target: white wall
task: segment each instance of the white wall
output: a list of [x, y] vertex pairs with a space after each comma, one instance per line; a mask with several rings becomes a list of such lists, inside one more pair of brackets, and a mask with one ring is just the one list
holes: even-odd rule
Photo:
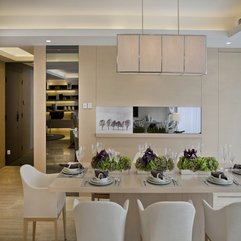
[[218, 97], [219, 105], [219, 116], [218, 120], [219, 130], [219, 145], [229, 144], [233, 150], [237, 161], [241, 163], [241, 53], [235, 52], [231, 53], [220, 51], [219, 54], [219, 99]]
[[41, 171], [46, 172], [46, 50], [45, 46], [35, 46], [34, 49], [34, 106], [34, 166]]
[[[240, 156], [241, 149], [239, 146], [241, 130], [239, 123], [241, 123], [241, 112], [239, 109], [241, 98], [239, 98], [240, 84], [240, 79], [241, 53], [237, 50], [225, 51], [217, 49], [208, 49], [208, 74], [204, 76], [175, 76], [153, 75], [121, 74], [116, 74], [116, 48], [108, 46], [80, 46], [79, 51], [80, 55], [79, 68], [80, 73], [79, 82], [79, 142], [86, 147], [86, 152], [85, 161], [90, 161], [92, 156], [91, 149], [91, 144], [97, 141], [102, 141], [105, 147], [111, 147], [131, 157], [136, 153], [138, 144], [147, 142], [152, 144], [154, 149], [157, 149], [159, 153], [163, 152], [165, 147], [172, 148], [178, 152], [182, 151], [185, 147], [191, 147], [196, 145], [200, 142], [204, 145], [203, 154], [207, 156], [214, 156], [218, 157], [219, 151], [219, 145], [223, 143], [228, 143], [232, 144], [236, 156]], [[131, 137], [120, 138], [116, 136], [111, 137], [101, 136], [96, 137], [95, 128], [95, 106], [198, 106], [202, 107], [202, 135], [196, 136], [171, 136], [155, 137], [151, 136], [147, 137]], [[45, 136], [43, 128], [45, 124], [45, 114], [42, 118], [42, 108], [44, 108], [41, 103], [41, 112], [35, 110], [35, 119], [38, 123], [35, 124], [35, 141], [39, 138], [46, 138], [39, 134], [42, 130]], [[39, 81], [43, 81], [45, 87], [44, 70], [39, 71], [38, 68], [45, 68], [41, 60], [39, 65], [35, 63], [35, 76]], [[94, 105], [92, 109], [82, 109], [83, 102], [90, 102]], [[35, 98], [36, 103], [40, 101], [45, 101], [45, 91], [43, 95], [38, 94]], [[44, 88], [42, 84], [35, 88], [35, 94]], [[45, 149], [45, 144], [40, 146], [35, 145], [35, 148], [41, 148], [41, 154]], [[37, 162], [46, 162], [43, 158]], [[42, 55], [39, 57], [44, 59], [44, 53]], [[40, 108], [35, 103], [35, 108]], [[38, 143], [43, 141], [37, 140]], [[43, 47], [40, 51], [44, 51]], [[237, 162], [241, 162], [238, 158]]]

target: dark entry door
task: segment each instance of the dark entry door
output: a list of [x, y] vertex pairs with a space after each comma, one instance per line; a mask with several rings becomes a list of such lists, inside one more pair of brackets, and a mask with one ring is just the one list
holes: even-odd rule
[[22, 82], [23, 82], [22, 78], [22, 70], [16, 65], [6, 65], [6, 148], [7, 152], [6, 159], [6, 164], [11, 165], [13, 161], [14, 161], [20, 158], [22, 154], [22, 135], [21, 130], [22, 130], [21, 126], [22, 120]]
[[33, 69], [31, 66], [20, 63], [7, 63], [6, 66], [6, 165], [21, 165], [26, 163], [31, 164], [33, 163]]

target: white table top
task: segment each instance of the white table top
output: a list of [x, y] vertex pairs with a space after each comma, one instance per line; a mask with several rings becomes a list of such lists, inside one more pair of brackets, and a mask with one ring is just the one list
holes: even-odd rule
[[[61, 176], [55, 179], [55, 181], [49, 186], [49, 190], [53, 192], [68, 192], [91, 193], [205, 193], [226, 192], [236, 193], [241, 192], [241, 185], [232, 184], [232, 185], [225, 186], [217, 185], [205, 182], [203, 181], [209, 176], [201, 175], [180, 175], [177, 171], [167, 174], [177, 179], [178, 185], [174, 186], [172, 182], [167, 185], [153, 185], [143, 181], [150, 175], [138, 174], [135, 170], [131, 170], [128, 174], [127, 172], [121, 173], [110, 173], [111, 176], [120, 178], [120, 184], [114, 182], [113, 184], [106, 186], [96, 186], [90, 185], [88, 181], [94, 176], [94, 171], [89, 167], [84, 176], [80, 177], [65, 177]], [[237, 181], [241, 184], [241, 176], [234, 175], [230, 172], [226, 174]]]

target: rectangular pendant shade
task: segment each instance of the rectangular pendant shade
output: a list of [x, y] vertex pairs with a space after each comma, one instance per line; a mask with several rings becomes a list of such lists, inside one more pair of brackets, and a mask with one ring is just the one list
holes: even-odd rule
[[162, 72], [167, 73], [183, 73], [184, 71], [184, 36], [174, 36], [176, 37], [170, 36], [163, 36], [162, 47], [163, 51], [161, 52], [163, 53], [162, 58]]
[[186, 36], [185, 39], [185, 72], [187, 73], [194, 74], [198, 72], [205, 73], [205, 75], [207, 71], [206, 54], [206, 38], [198, 36]]
[[161, 45], [161, 40], [162, 42], [161, 36], [145, 35], [140, 35], [140, 60], [139, 58], [140, 64], [140, 71], [145, 72], [160, 72], [161, 70], [161, 50], [162, 46]]
[[117, 40], [117, 72], [122, 73], [152, 73], [175, 74], [191, 74], [202, 75], [207, 73], [207, 66], [206, 59], [207, 55], [206, 40], [206, 36], [200, 35], [140, 35], [118, 35]]
[[118, 47], [119, 45], [118, 52], [118, 62], [122, 63], [122, 64], [118, 66], [118, 72], [138, 72], [139, 70], [139, 35], [123, 35], [119, 38], [118, 39]]

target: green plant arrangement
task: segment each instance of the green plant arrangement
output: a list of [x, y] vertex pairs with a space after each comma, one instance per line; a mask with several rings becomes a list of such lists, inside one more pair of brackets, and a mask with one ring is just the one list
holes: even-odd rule
[[133, 125], [133, 133], [145, 133], [145, 129], [144, 126], [137, 122], [134, 122]]
[[215, 157], [199, 157], [195, 154], [198, 152], [194, 149], [187, 149], [189, 150], [184, 150], [184, 155], [180, 157], [178, 163], [177, 162], [177, 167], [181, 170], [190, 170], [194, 172], [197, 171], [205, 171], [203, 172], [213, 171], [217, 170], [219, 164]]
[[92, 159], [91, 164], [92, 168], [96, 169], [114, 171], [118, 171], [129, 170], [131, 167], [131, 159], [125, 156], [120, 156], [120, 155], [115, 153], [111, 153], [111, 151], [108, 151], [108, 152], [104, 149], [103, 149], [95, 155]]
[[135, 166], [137, 170], [147, 171], [156, 170], [161, 170], [165, 171], [168, 170], [172, 170], [174, 167], [174, 163], [172, 158], [167, 158], [164, 156], [157, 156], [149, 146], [144, 153], [142, 157], [139, 157], [136, 161], [136, 162]]
[[147, 127], [147, 132], [150, 133], [167, 133], [166, 128], [163, 126], [158, 127], [156, 124], [150, 124], [148, 128]]

